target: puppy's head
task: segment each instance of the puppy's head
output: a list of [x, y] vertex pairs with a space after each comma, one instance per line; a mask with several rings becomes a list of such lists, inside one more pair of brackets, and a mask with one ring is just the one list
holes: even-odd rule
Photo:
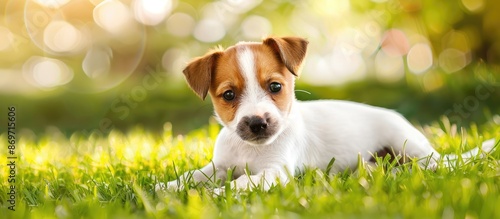
[[229, 129], [237, 133], [242, 140], [254, 145], [271, 144], [285, 128], [288, 115], [295, 99], [294, 90], [294, 81], [300, 74], [302, 63], [306, 53], [308, 43], [305, 39], [293, 37], [284, 37], [282, 38], [268, 38], [258, 43], [239, 43], [225, 50], [218, 50], [210, 52], [204, 56], [194, 59], [183, 71], [190, 86], [198, 96], [205, 100], [207, 93], [211, 96], [216, 115], [220, 122]]

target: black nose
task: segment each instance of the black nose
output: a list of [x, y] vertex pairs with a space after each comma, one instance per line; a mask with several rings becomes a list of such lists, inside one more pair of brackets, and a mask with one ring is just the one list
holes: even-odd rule
[[256, 116], [251, 116], [248, 121], [248, 125], [252, 133], [257, 134], [267, 129], [267, 123], [262, 117]]

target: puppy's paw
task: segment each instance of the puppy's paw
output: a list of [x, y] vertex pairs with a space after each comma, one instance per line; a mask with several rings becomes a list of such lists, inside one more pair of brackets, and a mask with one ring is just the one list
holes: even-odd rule
[[172, 181], [170, 181], [165, 184], [166, 183], [157, 183], [155, 186], [155, 190], [156, 192], [165, 191], [176, 191], [183, 190], [184, 186], [182, 185], [180, 181], [176, 180]]
[[231, 182], [231, 189], [234, 190], [252, 190], [253, 188], [253, 184], [250, 177], [246, 176], [243, 176]]
[[155, 191], [158, 192], [165, 191], [166, 187], [165, 184], [160, 182], [161, 183], [157, 183], [155, 186]]
[[225, 187], [221, 187], [219, 188], [214, 188], [213, 191], [213, 195], [214, 197], [219, 196], [223, 196], [225, 193]]
[[169, 190], [173, 191], [177, 191], [182, 190], [184, 189], [184, 185], [183, 185], [182, 181], [176, 180], [171, 181], [167, 182], [166, 188]]

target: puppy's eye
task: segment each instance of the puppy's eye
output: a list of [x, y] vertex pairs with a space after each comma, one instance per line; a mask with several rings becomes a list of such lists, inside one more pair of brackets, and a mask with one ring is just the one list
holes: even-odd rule
[[276, 93], [280, 91], [282, 87], [282, 85], [280, 83], [276, 82], [272, 82], [269, 86], [269, 88], [272, 93]]
[[235, 94], [232, 90], [228, 90], [223, 93], [223, 97], [225, 100], [230, 101], [234, 99], [235, 98]]

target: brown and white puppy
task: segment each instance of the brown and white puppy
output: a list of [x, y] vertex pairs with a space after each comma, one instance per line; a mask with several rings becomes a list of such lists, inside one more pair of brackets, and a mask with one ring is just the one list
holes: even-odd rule
[[[387, 151], [413, 158], [423, 158], [420, 162], [435, 167], [440, 159], [448, 160], [457, 158], [453, 155], [441, 155], [429, 144], [428, 140], [401, 115], [391, 110], [348, 101], [326, 100], [301, 102], [296, 100], [294, 92], [295, 77], [300, 76], [302, 63], [305, 57], [308, 43], [305, 39], [294, 37], [266, 38], [261, 42], [243, 42], [223, 50], [215, 50], [190, 62], [184, 71], [187, 81], [196, 94], [204, 100], [209, 93], [212, 100], [216, 116], [223, 127], [216, 140], [212, 162], [199, 170], [187, 172], [177, 180], [156, 185], [157, 190], [165, 188], [178, 188], [190, 175], [195, 182], [211, 180], [226, 180], [227, 170], [234, 170], [232, 188], [245, 189], [258, 185], [266, 190], [277, 182], [286, 183], [291, 175], [301, 172], [305, 168], [319, 168], [325, 170], [332, 158], [336, 158], [330, 171], [334, 173], [347, 169], [356, 169], [359, 155], [363, 160], [370, 160], [374, 154]], [[494, 139], [483, 143], [482, 150], [489, 151], [494, 147]], [[478, 154], [480, 149], [477, 148], [462, 155], [464, 159]]]

